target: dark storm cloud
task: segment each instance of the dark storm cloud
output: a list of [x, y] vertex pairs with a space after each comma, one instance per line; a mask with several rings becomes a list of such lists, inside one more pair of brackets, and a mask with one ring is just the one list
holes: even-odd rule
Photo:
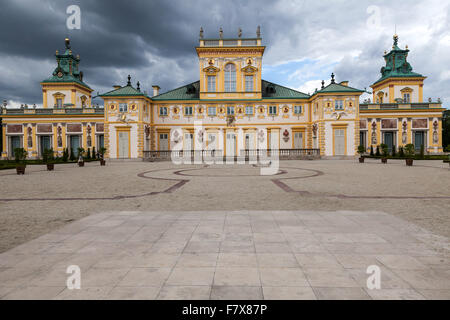
[[[81, 54], [81, 65], [86, 82], [96, 91], [104, 92], [110, 90], [113, 84], [125, 84], [128, 73], [132, 75], [134, 84], [139, 79], [142, 89], [150, 91], [152, 84], [158, 84], [165, 91], [199, 79], [195, 47], [198, 43], [198, 34], [200, 26], [204, 27], [206, 37], [218, 37], [218, 27], [223, 27], [225, 37], [236, 37], [238, 27], [243, 28], [243, 37], [254, 37], [257, 25], [261, 25], [263, 41], [267, 46], [263, 62], [268, 65], [304, 59], [315, 62], [310, 68], [333, 65], [338, 78], [348, 80], [359, 88], [367, 87], [378, 78], [382, 62], [382, 52], [390, 47], [394, 23], [402, 30], [401, 37], [414, 38], [410, 29], [417, 27], [417, 32], [430, 38], [416, 41], [416, 47], [411, 54], [414, 68], [432, 78], [433, 88], [429, 93], [436, 96], [448, 86], [450, 81], [450, 71], [437, 67], [435, 61], [449, 55], [449, 47], [442, 44], [442, 38], [448, 37], [448, 5], [436, 0], [424, 6], [420, 0], [404, 2], [378, 1], [377, 5], [381, 11], [381, 25], [375, 30], [366, 27], [367, 9], [373, 3], [358, 1], [259, 0], [250, 1], [236, 0], [179, 0], [153, 1], [133, 0], [127, 1], [3, 0], [0, 12], [0, 98], [26, 103], [42, 103], [39, 82], [48, 77], [55, 67], [54, 53], [56, 49], [64, 50], [64, 37], [70, 36], [74, 54]], [[81, 30], [67, 30], [66, 25], [66, 7], [75, 3], [81, 7]], [[297, 78], [303, 81], [312, 80], [303, 70]], [[426, 41], [434, 47], [426, 51]], [[289, 77], [281, 84], [290, 85]], [[318, 74], [321, 70], [312, 70], [310, 74]]]

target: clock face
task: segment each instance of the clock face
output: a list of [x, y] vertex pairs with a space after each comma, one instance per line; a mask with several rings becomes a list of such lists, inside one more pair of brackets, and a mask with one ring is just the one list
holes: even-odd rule
[[57, 75], [60, 79], [63, 75], [61, 71], [60, 70], [57, 74]]

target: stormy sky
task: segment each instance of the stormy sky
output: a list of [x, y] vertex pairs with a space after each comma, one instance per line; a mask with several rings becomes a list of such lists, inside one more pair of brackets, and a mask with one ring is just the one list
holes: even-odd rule
[[[204, 29], [206, 38], [217, 38], [220, 26], [224, 31], [224, 37], [236, 37], [238, 28], [242, 28], [244, 37], [255, 37], [256, 28], [260, 24], [265, 52], [262, 78], [308, 93], [319, 87], [322, 79], [329, 81], [332, 71], [336, 74], [337, 81], [349, 80], [351, 86], [364, 89], [378, 79], [384, 62], [382, 54], [392, 46], [392, 37], [396, 29], [400, 39], [399, 46], [403, 49], [407, 44], [410, 50], [409, 59], [414, 71], [426, 75], [424, 98], [443, 99], [446, 107], [450, 97], [450, 29], [449, 23], [450, 2], [438, 0], [379, 1], [241, 0], [167, 0], [163, 1], [123, 0], [94, 1], [36, 0], [2, 0], [0, 15], [0, 99], [9, 101], [11, 107], [22, 103], [42, 105], [40, 82], [50, 76], [55, 66], [55, 50], [64, 50], [64, 37], [70, 37], [73, 51], [81, 56], [81, 69], [84, 73], [84, 81], [94, 89], [94, 94], [111, 90], [114, 84], [126, 84], [126, 75], [131, 74], [133, 85], [139, 80], [143, 89], [151, 93], [151, 85], [158, 84], [163, 92], [199, 79], [196, 53], [194, 48], [198, 43], [200, 26]], [[81, 29], [69, 30], [66, 25], [68, 5], [78, 5], [81, 10]]]

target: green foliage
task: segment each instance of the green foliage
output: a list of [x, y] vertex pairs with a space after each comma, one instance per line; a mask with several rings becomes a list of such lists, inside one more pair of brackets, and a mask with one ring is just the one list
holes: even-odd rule
[[55, 161], [54, 152], [52, 148], [48, 149], [45, 149], [43, 152], [43, 163], [47, 164], [56, 162]]
[[363, 145], [359, 145], [357, 151], [360, 155], [363, 155], [365, 152], [366, 151], [364, 146]]
[[415, 148], [413, 144], [408, 144], [406, 145], [405, 145], [404, 149], [405, 153], [408, 158], [413, 158], [415, 153]]
[[91, 152], [89, 147], [87, 150], [86, 159], [91, 159]]
[[380, 148], [382, 152], [382, 154], [384, 157], [388, 155], [389, 151], [388, 153], [388, 145], [386, 144], [380, 144]]
[[25, 160], [27, 156], [27, 151], [23, 148], [15, 148], [14, 151], [15, 162], [18, 163], [25, 163]]
[[92, 159], [95, 160], [96, 158], [96, 152], [95, 145], [92, 150]]
[[397, 146], [393, 145], [392, 150], [392, 156], [395, 157], [396, 155], [396, 147]]
[[444, 150], [446, 152], [450, 152], [450, 144], [446, 146]]
[[405, 156], [404, 152], [404, 148], [401, 146], [399, 149], [399, 157], [402, 158]]
[[444, 110], [442, 121], [442, 130], [443, 146], [447, 146], [446, 151], [449, 152], [450, 152], [450, 110], [446, 110], [445, 112]]
[[374, 156], [374, 152], [373, 147], [372, 145], [370, 148], [370, 156]]
[[78, 154], [78, 156], [84, 157], [85, 149], [81, 147], [79, 147], [77, 148]]
[[64, 162], [68, 162], [69, 154], [68, 148], [64, 148], [62, 157], [62, 161]]
[[376, 149], [375, 156], [379, 157], [380, 156], [381, 156], [380, 150], [379, 146], [376, 146]]
[[76, 160], [75, 155], [72, 149], [70, 151], [70, 155], [69, 160], [71, 161], [75, 161]]
[[107, 149], [105, 147], [101, 147], [99, 150], [100, 155], [101, 153], [101, 157], [103, 160], [104, 156], [104, 155]]
[[422, 158], [423, 160], [424, 156], [424, 146], [423, 143], [420, 147], [420, 158]]

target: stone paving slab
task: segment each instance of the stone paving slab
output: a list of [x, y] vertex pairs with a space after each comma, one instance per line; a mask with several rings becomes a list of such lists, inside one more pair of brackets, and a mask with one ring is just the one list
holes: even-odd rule
[[[450, 247], [448, 238], [435, 235], [406, 221], [382, 212], [342, 211], [329, 212], [299, 211], [211, 211], [205, 212], [122, 211], [101, 213], [89, 216], [0, 254], [0, 299], [270, 299], [450, 299]], [[66, 271], [71, 264], [81, 268], [81, 289], [69, 290], [65, 284], [69, 275]], [[366, 268], [371, 265], [378, 265], [381, 271], [381, 289], [368, 289]]]

